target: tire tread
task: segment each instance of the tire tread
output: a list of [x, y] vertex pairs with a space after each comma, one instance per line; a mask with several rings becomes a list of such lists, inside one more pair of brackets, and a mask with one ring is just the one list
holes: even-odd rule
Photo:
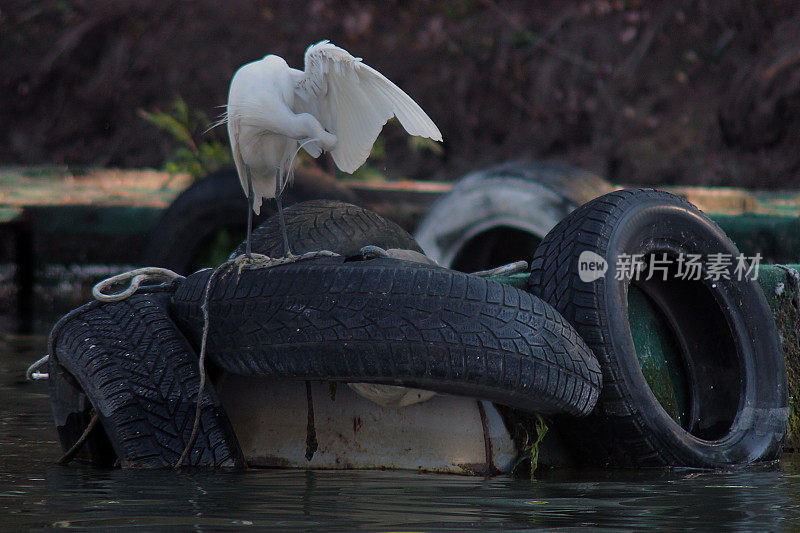
[[[523, 291], [469, 275], [440, 268], [387, 259], [345, 263], [337, 259], [320, 259], [221, 277], [210, 296], [211, 327], [208, 340], [208, 357], [221, 367], [234, 373], [396, 384], [478, 396], [512, 406], [545, 413], [563, 412], [578, 415], [590, 412], [601, 388], [601, 373], [597, 361], [579, 337], [556, 311]], [[174, 294], [171, 307], [174, 318], [191, 342], [198, 345], [203, 326], [198, 287], [206, 285], [208, 271], [189, 276]], [[293, 287], [296, 280], [302, 280], [303, 289]]]
[[[54, 328], [50, 341], [53, 364], [65, 368], [76, 380], [101, 417], [101, 423], [122, 465], [149, 468], [164, 468], [176, 463], [188, 441], [194, 422], [197, 395], [200, 381], [196, 355], [166, 313], [168, 294], [138, 294], [119, 302], [108, 303], [92, 302], [70, 313]], [[186, 466], [242, 467], [243, 459], [235, 436], [212, 385], [208, 382], [204, 391], [200, 431], [195, 445], [186, 462]]]

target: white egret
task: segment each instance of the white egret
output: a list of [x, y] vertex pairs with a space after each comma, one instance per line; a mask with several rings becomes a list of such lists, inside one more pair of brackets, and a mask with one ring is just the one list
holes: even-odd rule
[[280, 202], [280, 194], [291, 177], [294, 158], [300, 146], [313, 157], [317, 157], [324, 151], [330, 151], [337, 168], [351, 174], [365, 162], [384, 124], [394, 115], [409, 134], [442, 141], [441, 132], [419, 105], [397, 86], [381, 74], [344, 50], [326, 41], [321, 41], [305, 50], [305, 71], [290, 68], [284, 59], [275, 55], [267, 55], [262, 59], [242, 66], [235, 74], [231, 82], [225, 119], [240, 182], [249, 201], [247, 248], [247, 257], [251, 254], [250, 237], [253, 212], [259, 213], [263, 198], [276, 198], [286, 253], [290, 253]]

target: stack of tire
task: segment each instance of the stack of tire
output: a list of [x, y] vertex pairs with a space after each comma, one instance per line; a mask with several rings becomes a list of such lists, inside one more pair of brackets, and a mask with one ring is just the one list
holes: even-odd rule
[[[787, 429], [786, 374], [774, 326], [762, 293], [754, 282], [722, 281], [716, 284], [645, 283], [638, 287], [666, 316], [682, 351], [690, 398], [684, 423], [671, 418], [653, 395], [638, 365], [626, 309], [629, 284], [613, 275], [616, 254], [736, 252], [720, 229], [689, 203], [666, 193], [644, 189], [610, 192], [575, 209], [592, 188], [571, 186], [572, 198], [553, 192], [555, 180], [545, 184], [558, 207], [549, 212], [567, 215], [545, 235], [536, 249], [527, 290], [418, 260], [423, 249], [405, 230], [374, 213], [344, 202], [319, 200], [295, 204], [284, 212], [293, 254], [326, 248], [341, 255], [216, 276], [210, 285], [211, 269], [203, 269], [167, 286], [145, 288], [124, 302], [93, 302], [65, 316], [51, 333], [50, 384], [57, 425], [64, 450], [72, 447], [96, 413], [100, 422], [75, 456], [95, 464], [149, 467], [174, 466], [187, 444], [194, 442], [184, 465], [238, 467], [245, 465], [235, 436], [213, 388], [215, 371], [293, 379], [400, 385], [489, 400], [524, 415], [535, 413], [550, 416], [579, 462], [624, 467], [669, 466], [726, 467], [776, 459]], [[204, 327], [203, 304], [207, 298], [209, 319], [206, 349], [212, 378], [204, 387], [196, 440], [191, 435], [201, 378], [197, 363]], [[274, 216], [253, 232], [253, 251], [275, 257], [284, 253]], [[587, 249], [611, 265], [608, 274], [590, 282], [581, 281], [578, 259]], [[390, 250], [387, 257], [368, 256], [359, 251], [368, 244]], [[435, 224], [422, 225], [420, 241], [436, 237]], [[428, 217], [434, 220], [451, 199], [443, 198]], [[532, 248], [509, 251], [515, 258], [530, 256]], [[477, 178], [462, 185], [475, 189]]]
[[[95, 464], [134, 467], [164, 467], [176, 464], [184, 449], [192, 440], [194, 407], [201, 382], [196, 359], [202, 342], [204, 298], [208, 289], [209, 328], [206, 355], [216, 369], [242, 374], [294, 379], [399, 385], [485, 399], [528, 412], [584, 416], [595, 406], [602, 385], [598, 362], [571, 326], [551, 307], [526, 291], [410, 258], [424, 258], [414, 239], [397, 225], [365, 209], [336, 201], [311, 201], [293, 205], [284, 212], [292, 250], [296, 254], [325, 248], [341, 255], [301, 261], [274, 267], [236, 272], [235, 264], [209, 286], [212, 269], [201, 270], [167, 286], [145, 288], [123, 302], [92, 302], [65, 316], [51, 333], [50, 385], [58, 429], [64, 449], [70, 449], [83, 433], [95, 412], [100, 421], [75, 457]], [[244, 465], [235, 436], [211, 383], [205, 385], [198, 435], [183, 465], [237, 467]], [[274, 257], [284, 253], [275, 217], [253, 232], [253, 250]], [[359, 250], [369, 244], [389, 249], [389, 257], [364, 256]]]

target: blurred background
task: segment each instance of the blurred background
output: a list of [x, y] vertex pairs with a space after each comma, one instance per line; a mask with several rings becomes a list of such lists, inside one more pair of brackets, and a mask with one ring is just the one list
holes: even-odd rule
[[64, 164], [72, 167], [193, 168], [198, 173], [225, 163], [229, 153], [224, 127], [204, 133], [226, 102], [229, 81], [238, 67], [272, 52], [282, 56], [299, 69], [306, 46], [327, 37], [382, 72], [417, 100], [443, 131], [444, 145], [410, 144], [400, 128], [389, 124], [365, 172], [390, 178], [450, 180], [474, 168], [514, 158], [555, 159], [585, 168], [615, 183], [728, 185], [764, 188], [790, 188], [798, 185], [800, 110], [800, 13], [795, 0], [749, 1], [690, 0], [663, 2], [593, 0], [528, 2], [499, 0], [421, 1], [195, 1], [121, 0], [104, 2], [4, 0], [0, 5], [0, 159], [0, 165]]
[[[221, 115], [233, 73], [241, 66], [273, 52], [302, 69], [305, 48], [327, 38], [383, 73], [419, 103], [443, 132], [443, 144], [409, 137], [393, 120], [386, 126], [366, 164], [349, 181], [326, 157], [302, 159], [298, 177], [285, 194], [285, 204], [316, 198], [336, 199], [369, 207], [413, 232], [429, 256], [461, 270], [477, 270], [528, 256], [548, 230], [571, 209], [619, 184], [667, 187], [709, 212], [745, 252], [760, 251], [769, 262], [796, 262], [800, 239], [800, 149], [800, 11], [795, 0], [685, 0], [666, 2], [591, 0], [525, 2], [512, 0], [294, 1], [0, 0], [0, 185], [0, 330], [8, 319], [19, 330], [47, 331], [57, 316], [87, 300], [94, 282], [137, 265], [160, 265], [184, 273], [223, 262], [245, 235], [247, 205], [231, 165], [226, 128], [209, 128]], [[527, 162], [482, 174], [524, 179], [483, 186], [487, 197], [461, 192], [430, 208], [462, 175], [515, 160]], [[459, 221], [465, 225], [448, 249], [435, 249], [441, 231]], [[759, 188], [759, 193], [685, 187], [690, 185]], [[515, 202], [536, 221], [509, 219]], [[273, 212], [269, 201], [256, 223]]]

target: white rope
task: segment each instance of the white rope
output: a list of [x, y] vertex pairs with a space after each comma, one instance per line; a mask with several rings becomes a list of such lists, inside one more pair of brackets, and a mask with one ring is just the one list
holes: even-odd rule
[[[482, 277], [498, 276], [503, 275], [509, 275], [527, 271], [529, 266], [527, 261], [520, 260], [493, 268], [488, 270], [476, 271], [471, 274]], [[363, 257], [367, 259], [376, 258], [390, 258], [393, 256], [387, 250], [375, 245], [368, 245], [361, 248], [360, 252]]]
[[[143, 282], [147, 281], [151, 281], [169, 282], [182, 276], [169, 269], [157, 267], [145, 267], [128, 271], [108, 278], [98, 283], [93, 287], [92, 292], [93, 297], [97, 300], [107, 302], [121, 301], [129, 297], [135, 293]], [[103, 292], [107, 288], [127, 281], [130, 280], [129, 286], [120, 292], [107, 294]]]
[[[527, 261], [520, 260], [493, 268], [488, 270], [476, 271], [471, 274], [482, 277], [498, 276], [503, 275], [509, 275], [527, 271], [529, 266]], [[361, 248], [360, 252], [365, 259], [378, 258], [391, 258], [392, 256], [387, 250], [375, 245], [368, 245]]]
[[[129, 297], [135, 293], [143, 282], [152, 281], [168, 282], [183, 277], [173, 271], [168, 269], [157, 267], [146, 267], [128, 271], [108, 278], [96, 284], [92, 290], [93, 297], [97, 300], [107, 302], [120, 301]], [[49, 354], [32, 363], [26, 371], [26, 379], [32, 381], [49, 379], [49, 373], [43, 372], [38, 372], [38, 368], [49, 361]], [[123, 283], [130, 280], [129, 286], [120, 292], [107, 294], [103, 291], [111, 286]]]
[[496, 267], [492, 269], [474, 272], [472, 274], [477, 276], [484, 277], [517, 274], [528, 270], [528, 265], [527, 261], [521, 260]]
[[194, 424], [188, 441], [180, 457], [174, 466], [175, 470], [180, 468], [190, 453], [195, 444], [201, 420], [203, 395], [206, 383], [206, 373], [205, 362], [207, 347], [207, 338], [210, 327], [210, 313], [209, 307], [212, 284], [216, 279], [219, 273], [226, 269], [238, 268], [239, 275], [244, 270], [253, 270], [264, 269], [319, 257], [335, 257], [341, 254], [326, 250], [306, 252], [300, 255], [293, 255], [285, 257], [273, 258], [259, 253], [242, 254], [221, 264], [213, 270], [206, 284], [201, 307], [204, 321], [198, 363], [200, 375], [200, 383], [198, 389]]
[[384, 249], [378, 246], [374, 245], [368, 245], [360, 248], [360, 252], [366, 259], [373, 258], [389, 258], [390, 254]]
[[31, 364], [26, 371], [26, 379], [30, 381], [44, 380], [49, 379], [49, 373], [44, 372], [38, 372], [37, 369], [49, 361], [49, 354], [48, 354]]
[[299, 255], [295, 255], [273, 258], [263, 254], [255, 253], [251, 253], [249, 258], [246, 254], [241, 254], [235, 258], [227, 261], [216, 268], [215, 272], [223, 267], [233, 265], [238, 267], [239, 273], [243, 270], [255, 270], [273, 267], [319, 257], [337, 257], [341, 254], [327, 250], [320, 250], [307, 252]]

